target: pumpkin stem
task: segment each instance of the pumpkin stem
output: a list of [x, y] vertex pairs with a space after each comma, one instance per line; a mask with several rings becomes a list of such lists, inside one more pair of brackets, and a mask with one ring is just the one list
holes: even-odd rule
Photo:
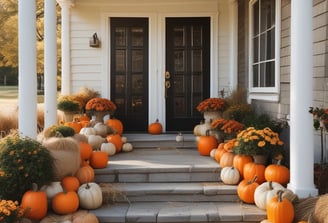
[[282, 202], [283, 198], [282, 196], [284, 192], [283, 190], [278, 190], [277, 192], [278, 202]]
[[272, 181], [270, 181], [268, 182], [269, 188], [269, 190], [273, 190]]
[[32, 183], [32, 190], [33, 192], [37, 192], [38, 190], [38, 185], [36, 183]]
[[277, 165], [281, 165], [281, 160], [280, 158], [277, 162]]
[[259, 178], [258, 177], [256, 174], [253, 179], [248, 181], [248, 184], [253, 184], [251, 183], [257, 182], [255, 181]]
[[86, 185], [86, 189], [90, 189], [90, 186], [88, 182]]

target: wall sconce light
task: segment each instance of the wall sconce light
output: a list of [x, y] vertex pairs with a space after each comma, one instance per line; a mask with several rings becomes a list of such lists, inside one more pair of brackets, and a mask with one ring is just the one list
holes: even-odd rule
[[100, 46], [100, 41], [97, 35], [97, 33], [94, 33], [92, 37], [91, 37], [89, 41], [89, 45], [90, 47], [99, 48]]

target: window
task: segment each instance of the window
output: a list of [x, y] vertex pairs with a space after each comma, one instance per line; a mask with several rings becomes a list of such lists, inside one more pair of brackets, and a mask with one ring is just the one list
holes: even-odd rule
[[250, 94], [251, 99], [278, 100], [279, 86], [279, 63], [280, 33], [280, 0], [252, 0], [249, 6], [250, 36], [249, 38], [250, 42], [249, 46], [250, 46], [249, 76]]

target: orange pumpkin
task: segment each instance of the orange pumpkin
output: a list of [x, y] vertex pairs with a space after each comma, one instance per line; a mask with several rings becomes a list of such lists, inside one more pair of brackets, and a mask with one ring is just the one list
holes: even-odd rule
[[248, 180], [253, 179], [256, 175], [257, 177], [257, 178], [256, 182], [260, 184], [264, 182], [265, 182], [265, 178], [264, 174], [265, 170], [265, 165], [259, 164], [252, 162], [248, 163], [247, 162], [244, 166], [243, 173], [244, 179]]
[[197, 142], [197, 146], [199, 154], [205, 156], [210, 156], [210, 151], [218, 146], [217, 139], [213, 136], [207, 134], [207, 135], [200, 136]]
[[87, 165], [84, 166], [81, 166], [78, 170], [76, 174], [76, 176], [79, 180], [80, 184], [88, 183], [89, 182], [93, 182], [94, 180], [94, 175], [95, 177], [94, 170], [91, 166]]
[[288, 168], [282, 165], [281, 164], [281, 160], [278, 160], [277, 164], [271, 164], [265, 168], [265, 178], [267, 181], [271, 181], [281, 183], [279, 184], [285, 185], [289, 182], [290, 178], [290, 172]]
[[123, 123], [118, 119], [112, 118], [114, 119], [108, 119], [106, 122], [106, 124], [114, 130], [115, 130], [116, 133], [120, 135], [122, 135], [123, 131]]
[[90, 164], [93, 168], [98, 169], [104, 168], [107, 167], [108, 161], [109, 160], [108, 155], [106, 152], [100, 151], [94, 151], [91, 156], [90, 160]]
[[84, 114], [80, 116], [79, 119], [80, 122], [84, 121], [88, 121], [89, 122], [91, 120], [89, 116], [85, 114]]
[[268, 220], [275, 223], [292, 223], [294, 218], [294, 209], [293, 205], [288, 199], [284, 198], [282, 198], [283, 191], [281, 190], [279, 191], [278, 191], [276, 196], [272, 197], [270, 201], [269, 200], [266, 207]]
[[148, 129], [148, 133], [156, 135], [157, 134], [161, 134], [162, 132], [162, 125], [157, 118], [156, 121], [150, 124], [149, 123]]
[[255, 178], [251, 180], [245, 179], [240, 182], [237, 187], [237, 193], [239, 197], [243, 202], [247, 203], [252, 204], [255, 202], [254, 198], [254, 194], [256, 189], [259, 185], [256, 181], [256, 177], [253, 177]]
[[55, 213], [60, 215], [69, 214], [75, 212], [79, 207], [79, 198], [77, 192], [73, 191], [70, 191], [66, 192], [62, 192], [58, 193], [53, 197], [52, 202], [52, 208]]
[[228, 167], [232, 167], [233, 165], [234, 155], [235, 157], [234, 153], [230, 152], [227, 152], [225, 153], [221, 156], [220, 163], [221, 168]]
[[92, 154], [93, 150], [92, 146], [88, 143], [86, 142], [79, 142], [80, 153], [81, 159], [82, 161], [90, 159], [90, 158]]
[[243, 177], [243, 171], [245, 164], [252, 162], [253, 162], [253, 161], [252, 157], [248, 155], [237, 154], [234, 156], [233, 165], [239, 172], [242, 179]]
[[107, 141], [113, 143], [115, 145], [116, 149], [116, 153], [119, 153], [122, 149], [123, 144], [122, 140], [121, 135], [117, 134], [111, 134], [106, 137]]
[[227, 152], [228, 151], [224, 150], [224, 143], [220, 143], [218, 146], [216, 151], [215, 152], [214, 157], [217, 162], [220, 163], [220, 160], [223, 154]]
[[43, 191], [38, 191], [35, 185], [34, 186], [33, 190], [26, 191], [23, 195], [21, 202], [21, 207], [24, 209], [26, 217], [32, 220], [40, 220], [46, 216], [48, 209], [48, 205], [47, 196], [45, 192]]
[[68, 126], [74, 129], [74, 131], [76, 134], [79, 133], [82, 127], [82, 126], [79, 122], [73, 121], [71, 122], [65, 122], [64, 125], [67, 126]]
[[68, 176], [64, 177], [61, 181], [62, 187], [63, 187], [65, 191], [77, 191], [80, 186], [80, 183], [78, 178], [74, 176]]

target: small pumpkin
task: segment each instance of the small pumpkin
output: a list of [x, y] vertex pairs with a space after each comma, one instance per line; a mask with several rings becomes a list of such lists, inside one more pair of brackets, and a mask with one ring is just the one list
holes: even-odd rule
[[295, 215], [293, 204], [287, 199], [282, 197], [283, 190], [279, 190], [276, 195], [277, 196], [272, 197], [270, 201], [268, 202], [266, 207], [268, 220], [275, 223], [292, 223]]
[[253, 161], [253, 160], [251, 156], [241, 154], [237, 154], [234, 156], [233, 165], [239, 172], [241, 176], [242, 179], [243, 177], [243, 170], [246, 163], [254, 162]]
[[47, 196], [47, 197], [49, 200], [53, 198], [57, 193], [62, 192], [63, 192], [63, 188], [61, 182], [59, 181], [54, 181], [53, 183], [52, 181], [49, 185], [45, 185], [40, 188], [40, 190], [45, 192]]
[[163, 127], [162, 129], [162, 124], [160, 123], [158, 119], [156, 119], [156, 121], [150, 124], [149, 123], [148, 129], [148, 133], [151, 134], [155, 135], [160, 134], [162, 133]]
[[96, 123], [94, 126], [95, 131], [96, 130], [97, 135], [104, 137], [105, 137], [108, 135], [106, 134], [113, 133], [113, 130], [107, 125], [103, 123], [99, 122], [100, 123]]
[[211, 150], [210, 155], [211, 158], [215, 159], [215, 154], [217, 149], [215, 148]]
[[290, 178], [290, 173], [289, 169], [285, 166], [281, 165], [281, 160], [278, 160], [277, 164], [271, 164], [266, 167], [265, 172], [265, 179], [268, 181], [272, 181], [277, 182], [283, 185], [285, 185], [289, 182]]
[[25, 210], [25, 213], [26, 217], [32, 220], [39, 220], [45, 217], [47, 213], [48, 207], [48, 203], [47, 196], [45, 191], [39, 191], [36, 184], [33, 184], [33, 190], [29, 190], [24, 193], [22, 197], [21, 203], [21, 207]]
[[65, 191], [77, 191], [80, 185], [79, 179], [77, 177], [73, 176], [66, 176], [62, 179], [61, 184]]
[[75, 121], [71, 121], [73, 122], [66, 122], [65, 121], [64, 126], [68, 126], [74, 129], [74, 132], [77, 133], [75, 134], [80, 133], [80, 131], [82, 127], [82, 126], [79, 122]]
[[106, 143], [102, 143], [100, 149], [101, 151], [106, 152], [108, 156], [112, 156], [115, 155], [116, 151], [116, 148], [114, 144], [110, 142]]
[[92, 183], [87, 183], [80, 186], [78, 190], [78, 194], [80, 202], [80, 207], [86, 209], [95, 209], [99, 208], [102, 204], [103, 200], [102, 191], [99, 185], [95, 183], [91, 182]]
[[122, 151], [125, 152], [131, 152], [133, 149], [133, 147], [131, 143], [124, 143], [122, 146]]
[[284, 190], [285, 188], [280, 184], [275, 182], [269, 181], [263, 183], [256, 188], [254, 195], [254, 200], [257, 207], [261, 209], [266, 210], [266, 206], [268, 201], [271, 200], [272, 197], [276, 195], [279, 190]]
[[127, 139], [128, 140], [126, 136], [122, 136], [121, 139], [123, 143], [127, 143]]
[[111, 119], [106, 120], [106, 125], [107, 125], [113, 129], [117, 134], [122, 135], [123, 131], [123, 124], [119, 119], [113, 118], [109, 118]]
[[220, 163], [220, 160], [223, 154], [227, 152], [228, 151], [224, 150], [223, 145], [224, 147], [224, 143], [219, 143], [219, 144], [215, 152], [214, 157], [217, 162]]
[[74, 191], [68, 191], [66, 192], [61, 192], [55, 195], [52, 200], [52, 208], [55, 213], [60, 215], [69, 214], [74, 212], [77, 211], [77, 210], [79, 206], [79, 198], [76, 192]]
[[97, 134], [96, 130], [92, 127], [82, 127], [80, 131], [80, 134], [87, 135], [87, 136], [91, 135], [95, 135]]
[[184, 137], [182, 133], [180, 131], [176, 137], [176, 142], [183, 142], [184, 141]]
[[73, 222], [71, 223], [99, 223], [99, 221], [96, 215], [92, 213], [89, 212], [89, 213], [82, 214], [77, 216], [73, 216]]
[[266, 181], [264, 176], [265, 166], [265, 165], [252, 162], [245, 164], [243, 170], [244, 179], [253, 179], [256, 175], [257, 179], [257, 183], [261, 184], [262, 183]]
[[253, 177], [255, 178], [251, 180], [245, 179], [240, 182], [237, 187], [237, 193], [239, 197], [243, 202], [251, 204], [254, 204], [254, 196], [256, 188], [260, 185], [256, 182], [256, 177]]
[[236, 168], [232, 167], [225, 167], [221, 170], [220, 177], [223, 183], [230, 185], [237, 185], [239, 183], [240, 177], [239, 171]]
[[107, 140], [99, 135], [89, 135], [88, 138], [88, 142], [92, 147], [94, 150], [98, 150], [100, 147], [102, 143], [106, 141]]
[[79, 144], [80, 154], [81, 160], [86, 160], [90, 159], [90, 158], [92, 154], [93, 149], [91, 145], [89, 143], [85, 142], [80, 142]]
[[90, 163], [91, 167], [95, 168], [96, 169], [101, 169], [107, 167], [108, 163], [108, 154], [106, 152], [100, 151], [93, 151], [93, 152], [90, 159]]
[[79, 179], [80, 184], [82, 184], [94, 181], [94, 177], [95, 175], [94, 170], [91, 166], [87, 165], [83, 166], [81, 166], [78, 170], [75, 176]]
[[116, 153], [117, 153], [121, 152], [123, 143], [121, 137], [121, 135], [117, 134], [109, 134], [106, 138], [108, 143], [109, 142], [110, 142], [114, 144], [116, 148]]
[[217, 141], [217, 140], [214, 136], [210, 136], [209, 133], [208, 131], [206, 136], [200, 136], [198, 142], [197, 141], [197, 146], [199, 154], [205, 156], [209, 156], [212, 149], [216, 148], [218, 146]]
[[227, 152], [225, 153], [221, 156], [220, 163], [221, 168], [227, 167], [231, 167], [233, 166], [233, 162], [235, 154], [231, 152]]

